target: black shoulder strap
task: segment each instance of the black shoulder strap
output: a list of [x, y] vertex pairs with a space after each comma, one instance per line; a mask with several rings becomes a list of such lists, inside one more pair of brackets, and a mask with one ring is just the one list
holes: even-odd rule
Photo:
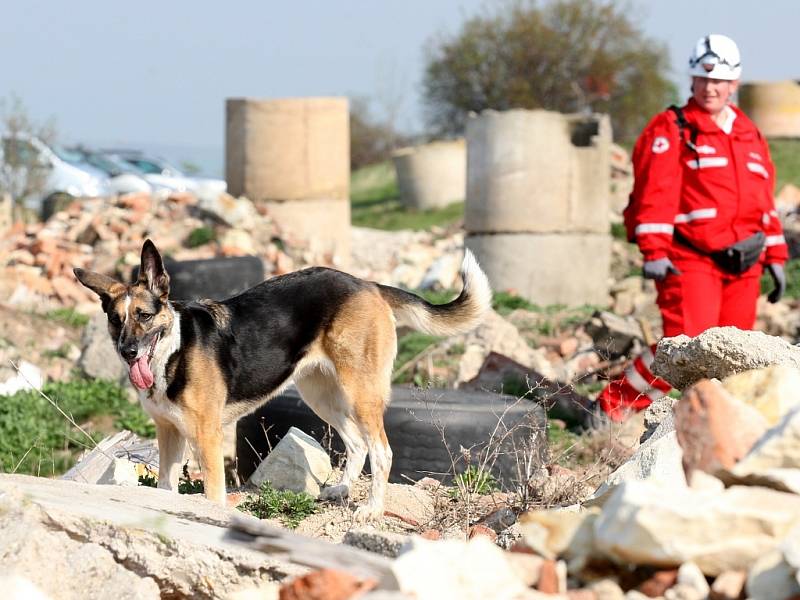
[[[676, 105], [669, 106], [669, 110], [673, 112], [675, 116], [675, 121], [679, 129], [679, 135], [684, 142], [694, 153], [699, 167], [699, 155], [696, 144], [697, 141], [698, 131], [697, 127], [693, 124], [688, 122], [686, 119], [682, 108]], [[684, 131], [688, 130], [689, 134], [689, 139], [687, 140], [684, 135]]]

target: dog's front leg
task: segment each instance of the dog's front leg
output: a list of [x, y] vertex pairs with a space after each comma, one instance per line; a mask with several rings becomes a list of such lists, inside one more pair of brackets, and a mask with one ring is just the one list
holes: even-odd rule
[[196, 445], [204, 477], [204, 488], [205, 496], [210, 500], [224, 505], [226, 501], [226, 494], [223, 449], [223, 437], [221, 420], [207, 417], [197, 426], [196, 433]]
[[155, 420], [159, 453], [159, 469], [158, 488], [163, 489], [177, 491], [185, 452], [186, 440], [176, 427], [165, 421]]

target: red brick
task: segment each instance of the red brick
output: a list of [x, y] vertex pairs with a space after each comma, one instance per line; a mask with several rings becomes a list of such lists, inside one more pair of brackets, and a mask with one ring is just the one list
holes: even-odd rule
[[374, 588], [377, 582], [373, 580], [362, 580], [348, 573], [331, 569], [323, 569], [295, 579], [280, 588], [279, 600], [347, 600]]

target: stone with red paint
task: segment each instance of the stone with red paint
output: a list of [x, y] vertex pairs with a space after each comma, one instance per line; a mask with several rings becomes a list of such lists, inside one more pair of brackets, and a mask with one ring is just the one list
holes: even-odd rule
[[723, 469], [730, 469], [747, 453], [768, 428], [767, 421], [758, 410], [738, 400], [730, 394], [717, 381], [703, 380], [688, 388], [674, 408], [677, 437], [683, 451], [683, 466], [688, 478], [695, 469], [714, 474]]

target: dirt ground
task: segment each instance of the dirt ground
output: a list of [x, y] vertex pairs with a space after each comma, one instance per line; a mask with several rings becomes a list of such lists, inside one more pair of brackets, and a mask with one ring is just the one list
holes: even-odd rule
[[70, 326], [57, 318], [11, 308], [0, 303], [0, 382], [4, 381], [15, 373], [10, 361], [18, 364], [22, 360], [32, 363], [41, 369], [46, 377], [58, 380], [67, 378], [80, 356], [80, 342], [82, 327]]

